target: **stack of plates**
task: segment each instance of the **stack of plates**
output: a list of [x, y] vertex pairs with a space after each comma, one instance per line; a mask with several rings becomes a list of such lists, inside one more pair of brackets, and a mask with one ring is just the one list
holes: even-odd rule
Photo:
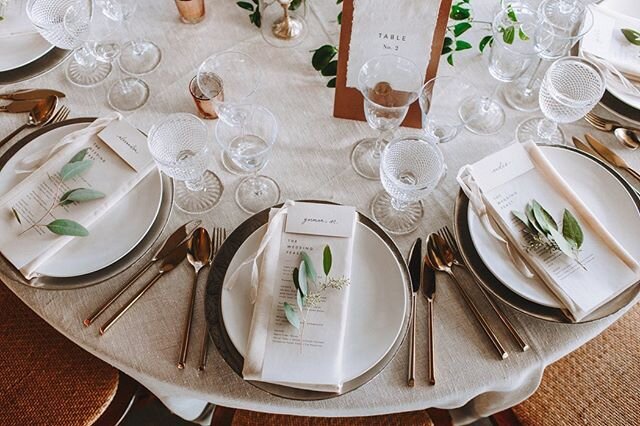
[[[537, 278], [527, 278], [518, 272], [509, 258], [503, 245], [490, 236], [469, 204], [468, 198], [461, 191], [456, 202], [455, 215], [456, 238], [465, 261], [474, 275], [488, 290], [508, 304], [521, 311], [539, 318], [559, 322], [573, 322], [565, 315], [561, 304], [543, 282]], [[640, 259], [640, 198], [619, 174], [599, 160], [576, 149], [562, 146], [542, 146], [543, 152], [579, 196], [612, 234], [636, 259]], [[616, 312], [631, 302], [640, 291], [640, 283], [637, 283], [625, 292], [591, 314], [580, 322], [586, 322], [602, 318]]]
[[[167, 221], [172, 203], [172, 185], [156, 170], [143, 180], [105, 215], [90, 227], [90, 236], [81, 238], [77, 238], [66, 245], [54, 256], [37, 270], [41, 276], [26, 284], [39, 287], [58, 288], [75, 288], [97, 283], [120, 272], [129, 266], [150, 248], [162, 231]], [[33, 133], [15, 144], [0, 160], [0, 193], [5, 193], [25, 178], [27, 174], [16, 174], [14, 170], [19, 161], [26, 156], [41, 149], [52, 146], [66, 135], [87, 126], [94, 118], [68, 120]]]
[[[410, 287], [408, 271], [402, 255], [389, 236], [371, 220], [359, 213], [355, 236], [353, 260], [343, 364], [343, 374], [345, 378], [342, 394], [358, 388], [381, 372], [399, 349], [408, 328], [410, 305]], [[249, 296], [251, 268], [247, 266], [239, 275], [238, 280], [232, 290], [223, 290], [223, 286], [235, 269], [255, 252], [266, 230], [269, 208], [250, 218], [238, 227], [227, 239], [216, 256], [209, 274], [205, 304], [207, 321], [211, 335], [221, 355], [236, 373], [241, 374], [253, 309]], [[290, 399], [313, 400], [334, 397], [339, 394], [296, 389], [262, 382], [250, 382], [258, 387], [272, 394]]]

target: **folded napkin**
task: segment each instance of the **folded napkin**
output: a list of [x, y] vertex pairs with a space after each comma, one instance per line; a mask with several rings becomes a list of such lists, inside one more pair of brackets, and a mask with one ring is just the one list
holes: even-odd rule
[[[133, 134], [114, 133], [114, 129], [121, 132], [124, 125], [119, 114], [113, 114], [96, 121], [87, 127], [67, 135], [57, 144], [50, 148], [46, 148], [23, 159], [17, 167], [17, 172], [23, 172], [39, 165], [34, 171], [0, 198], [0, 225], [3, 231], [0, 237], [0, 252], [28, 279], [35, 277], [40, 266], [54, 257], [57, 252], [74, 238], [80, 237], [60, 236], [52, 233], [45, 228], [28, 228], [38, 221], [45, 224], [57, 219], [67, 219], [75, 221], [88, 228], [104, 215], [156, 167], [146, 145], [146, 139], [134, 129]], [[105, 198], [82, 203], [74, 203], [54, 208], [49, 214], [45, 214], [49, 208], [64, 192], [78, 188], [89, 188], [105, 193]], [[58, 172], [76, 153], [88, 147], [86, 158], [93, 160], [90, 168], [80, 175], [61, 183]], [[142, 159], [137, 168], [132, 167], [132, 157]], [[17, 222], [12, 210], [17, 211], [22, 223]]]
[[[464, 166], [459, 172], [457, 178], [460, 185], [469, 198], [476, 211], [491, 216], [504, 234], [520, 252], [530, 267], [549, 289], [557, 296], [573, 319], [578, 322], [640, 280], [640, 265], [604, 226], [572, 189], [545, 156], [538, 146], [533, 143], [522, 144], [514, 144], [471, 165]], [[584, 242], [579, 255], [585, 270], [568, 256], [528, 250], [523, 230], [524, 225], [512, 216], [512, 211], [524, 211], [525, 205], [534, 199], [545, 207], [554, 218], [558, 218], [566, 207], [578, 220], [584, 233]]]
[[[246, 261], [239, 269], [251, 264], [257, 284], [256, 295], [243, 368], [243, 377], [248, 380], [264, 381], [304, 389], [329, 392], [340, 392], [343, 383], [342, 362], [349, 293], [349, 285], [339, 289], [329, 288], [322, 292], [318, 305], [299, 315], [300, 319], [306, 318], [298, 330], [287, 321], [283, 307], [285, 302], [297, 307], [296, 292], [292, 277], [294, 268], [299, 268], [301, 261], [301, 252], [307, 252], [318, 274], [317, 282], [309, 285], [309, 293], [317, 292], [325, 278], [323, 271], [323, 251], [328, 244], [332, 253], [332, 264], [329, 277], [350, 280], [356, 216], [354, 207], [306, 203], [295, 203], [289, 200], [281, 209], [272, 209], [268, 229], [257, 252]], [[227, 290], [233, 291], [237, 275], [233, 273], [226, 286]]]

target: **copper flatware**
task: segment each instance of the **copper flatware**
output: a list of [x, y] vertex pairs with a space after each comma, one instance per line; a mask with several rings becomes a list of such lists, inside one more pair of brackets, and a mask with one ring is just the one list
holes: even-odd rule
[[30, 112], [41, 100], [38, 99], [34, 100], [24, 100], [14, 101], [8, 104], [0, 106], [0, 112], [15, 113], [19, 113]]
[[407, 385], [412, 388], [415, 384], [415, 369], [416, 347], [416, 321], [417, 299], [417, 294], [419, 290], [421, 282], [422, 258], [422, 242], [421, 238], [417, 238], [412, 247], [409, 256], [408, 264], [412, 287], [411, 312], [410, 346], [409, 355], [408, 374]]
[[53, 96], [60, 98], [64, 98], [66, 95], [62, 92], [56, 90], [48, 89], [23, 89], [10, 93], [0, 94], [0, 99], [17, 101], [22, 100], [37, 100]]
[[583, 142], [578, 138], [574, 136], [572, 139], [573, 143], [576, 148], [597, 158], [600, 159], [604, 160], [595, 150], [585, 143]]
[[108, 320], [100, 327], [99, 331], [100, 335], [104, 335], [140, 298], [162, 277], [174, 269], [186, 258], [187, 252], [187, 242], [183, 242], [163, 259], [156, 275], [140, 290], [120, 309]]
[[98, 308], [87, 318], [82, 321], [85, 326], [89, 326], [126, 291], [132, 286], [134, 282], [146, 272], [153, 264], [169, 255], [171, 251], [187, 240], [195, 229], [201, 224], [201, 220], [195, 220], [186, 223], [180, 227], [169, 236], [151, 259], [145, 265], [142, 269], [138, 272], [106, 302]]
[[46, 124], [48, 120], [52, 117], [56, 109], [58, 101], [58, 97], [51, 96], [38, 102], [29, 113], [27, 122], [15, 130], [3, 139], [0, 142], [0, 148], [3, 146], [23, 130], [28, 127], [34, 127]]
[[607, 147], [590, 134], [585, 134], [586, 141], [598, 154], [608, 162], [617, 167], [626, 171], [639, 181], [640, 181], [640, 174], [635, 170], [621, 157], [613, 151]]
[[428, 371], [428, 381], [430, 385], [435, 385], [435, 375], [434, 344], [433, 321], [434, 316], [433, 311], [435, 293], [436, 287], [435, 270], [431, 267], [427, 256], [424, 256], [423, 261], [421, 281], [421, 287], [425, 298], [427, 302], [428, 312], [427, 321], [428, 319], [428, 356], [429, 360]]

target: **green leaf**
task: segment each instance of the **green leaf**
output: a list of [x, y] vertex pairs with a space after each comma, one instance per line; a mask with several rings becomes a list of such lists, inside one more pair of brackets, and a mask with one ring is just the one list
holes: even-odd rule
[[462, 7], [458, 5], [455, 5], [451, 7], [450, 16], [450, 18], [458, 21], [468, 19], [471, 15], [470, 9]]
[[302, 253], [301, 251], [301, 256], [304, 261], [305, 267], [305, 271], [308, 279], [314, 282], [317, 280], [317, 274], [315, 270], [315, 268], [311, 259], [307, 253], [303, 251]]
[[472, 27], [471, 23], [466, 22], [462, 22], [455, 25], [453, 31], [454, 35], [457, 37], [461, 35]]
[[640, 32], [637, 31], [632, 29], [626, 28], [622, 29], [621, 30], [621, 31], [625, 37], [630, 43], [640, 46]]
[[300, 328], [300, 321], [297, 313], [294, 309], [288, 302], [284, 302], [283, 307], [284, 307], [284, 311], [286, 318], [291, 325], [298, 329]]
[[582, 230], [577, 220], [569, 211], [565, 209], [564, 211], [563, 218], [562, 233], [564, 237], [574, 249], [578, 249], [582, 246], [584, 239], [584, 235]]
[[304, 307], [304, 299], [305, 299], [300, 292], [301, 291], [296, 291], [296, 300], [300, 311], [302, 312]]
[[448, 55], [446, 59], [449, 64], [449, 65], [453, 66], [454, 64], [453, 59], [453, 55], [452, 53]]
[[326, 245], [323, 251], [323, 266], [324, 274], [328, 276], [332, 266], [332, 255], [331, 250], [329, 245]]
[[480, 42], [479, 45], [479, 51], [482, 52], [483, 52], [485, 48], [488, 44], [490, 47], [493, 41], [493, 37], [492, 35], [488, 35], [484, 37], [483, 37]]
[[56, 219], [45, 226], [53, 233], [60, 235], [73, 236], [84, 237], [89, 235], [89, 231], [77, 222], [71, 220], [65, 219]]
[[524, 213], [517, 211], [513, 210], [512, 212], [511, 210], [512, 215], [515, 217], [526, 226], [530, 229], [531, 225], [528, 219]]
[[465, 41], [461, 40], [457, 40], [456, 43], [456, 51], [460, 51], [470, 49], [472, 48], [472, 45], [469, 43]]
[[292, 0], [289, 6], [289, 10], [295, 10], [302, 4], [302, 0]]
[[448, 37], [445, 37], [443, 42], [443, 46], [451, 46], [453, 43], [453, 39], [447, 36]]
[[516, 16], [515, 12], [511, 6], [510, 4], [507, 9], [507, 15], [512, 22], [518, 22], [517, 16]]
[[543, 235], [545, 235], [545, 233], [543, 229], [538, 223], [535, 217], [532, 205], [531, 203], [528, 203], [525, 208], [525, 214], [529, 221], [529, 222], [537, 232]]
[[334, 61], [329, 62], [326, 66], [322, 68], [321, 73], [324, 76], [336, 76], [337, 74], [337, 66], [338, 64], [337, 60], [332, 60]]
[[19, 224], [22, 224], [20, 217], [16, 209], [15, 208], [11, 208], [11, 210], [15, 218]]
[[339, 4], [343, 2], [343, 0], [337, 0], [336, 3], [337, 4]]
[[92, 189], [84, 188], [77, 188], [66, 192], [60, 199], [60, 204], [66, 205], [72, 202], [84, 202], [104, 198], [105, 194], [101, 192]]
[[337, 79], [334, 77], [328, 81], [326, 86], [330, 88], [334, 88], [336, 87], [336, 83]]
[[554, 219], [536, 200], [532, 200], [532, 204], [534, 216], [538, 224], [543, 231], [547, 234], [549, 233], [551, 229], [556, 230], [557, 232], [558, 227]]
[[298, 278], [299, 290], [302, 294], [302, 296], [307, 296], [308, 294], [308, 287], [305, 262], [306, 261], [302, 260], [298, 271]]
[[518, 31], [518, 36], [521, 40], [526, 41], [530, 40], [526, 33], [524, 33], [523, 29], [520, 27]]
[[503, 37], [503, 41], [508, 44], [512, 44], [514, 40], [515, 36], [515, 27], [511, 26], [510, 27], [504, 28], [502, 31]]
[[317, 71], [321, 70], [329, 64], [329, 63], [337, 53], [338, 51], [336, 47], [331, 45], [324, 45], [314, 51], [312, 58], [312, 65]]
[[453, 50], [452, 48], [447, 46], [448, 47], [443, 47], [441, 54], [442, 55], [443, 55], [453, 52]]
[[337, 22], [340, 26], [341, 25], [342, 15], [342, 10], [337, 16]]
[[60, 176], [62, 181], [66, 181], [70, 179], [79, 175], [88, 169], [92, 164], [92, 160], [82, 160], [75, 162], [66, 164], [60, 171]]
[[259, 6], [259, 0], [252, 0], [255, 5]]
[[257, 27], [260, 28], [261, 26], [261, 15], [259, 9], [260, 8], [256, 8], [255, 12], [249, 15], [250, 21], [252, 23]]
[[245, 1], [240, 1], [236, 3], [239, 7], [240, 7], [247, 10], [252, 11], [254, 10], [254, 6], [252, 4]]
[[78, 162], [84, 160], [85, 157], [88, 151], [88, 148], [85, 148], [74, 155], [69, 162], [70, 163]]
[[569, 242], [565, 239], [561, 233], [556, 230], [551, 228], [550, 233], [548, 237], [550, 240], [554, 241], [560, 250], [566, 255], [573, 258], [575, 253], [574, 254], [573, 248]]
[[296, 289], [297, 290], [299, 291], [300, 289], [299, 281], [298, 279], [299, 271], [299, 267], [298, 269], [297, 267], [293, 269], [293, 282]]

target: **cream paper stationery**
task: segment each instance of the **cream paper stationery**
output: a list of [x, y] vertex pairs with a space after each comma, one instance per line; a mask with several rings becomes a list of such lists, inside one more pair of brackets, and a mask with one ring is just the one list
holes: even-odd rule
[[[567, 308], [574, 320], [579, 321], [621, 293], [640, 279], [640, 265], [616, 240], [574, 192], [534, 143], [514, 144], [471, 165], [463, 167], [458, 174], [458, 181], [473, 203], [485, 203], [489, 215], [493, 217], [501, 229], [520, 251], [534, 271]], [[580, 262], [585, 266], [586, 271], [571, 258], [557, 251], [528, 251], [523, 224], [512, 215], [513, 210], [524, 211], [525, 205], [535, 198], [556, 219], [560, 218], [564, 209], [568, 209], [578, 220], [584, 233], [584, 242], [579, 255]]]
[[[332, 251], [333, 263], [329, 276], [350, 278], [356, 215], [354, 207], [306, 203], [297, 203], [270, 211], [269, 240], [264, 249], [260, 266], [257, 294], [248, 340], [247, 351], [244, 362], [243, 375], [245, 379], [281, 384], [293, 387], [318, 391], [339, 392], [343, 384], [342, 359], [348, 311], [349, 285], [340, 290], [328, 289], [322, 293], [322, 299], [318, 306], [309, 310], [302, 334], [288, 322], [284, 314], [283, 303], [287, 302], [296, 307], [296, 290], [292, 279], [293, 269], [300, 266], [302, 250], [309, 254], [318, 275], [318, 284], [324, 279], [322, 256], [324, 246], [329, 245]], [[310, 285], [310, 293], [318, 288]]]
[[[80, 237], [59, 236], [42, 227], [37, 227], [22, 233], [41, 218], [40, 222], [46, 224], [56, 219], [67, 219], [74, 220], [90, 230], [92, 225], [156, 167], [148, 150], [145, 137], [136, 129], [119, 120], [120, 115], [113, 115], [106, 118], [97, 120], [88, 127], [65, 136], [56, 146], [56, 151], [40, 166], [6, 194], [0, 196], [0, 225], [3, 231], [0, 237], [0, 252], [28, 279], [38, 275], [38, 267], [51, 259], [60, 249], [74, 238]], [[50, 214], [44, 215], [52, 204], [65, 192], [76, 188], [88, 188], [100, 191], [106, 195], [102, 199], [56, 207]], [[91, 167], [81, 175], [64, 182], [60, 181], [59, 171], [76, 153], [85, 148], [89, 148], [85, 159], [93, 160]], [[34, 156], [27, 165], [40, 163], [39, 155], [49, 156], [48, 150]], [[108, 136], [101, 139], [97, 134], [105, 128]], [[11, 210], [17, 211], [22, 223], [18, 223]], [[138, 170], [129, 165], [134, 163], [138, 165]], [[114, 127], [118, 132], [111, 132]]]

